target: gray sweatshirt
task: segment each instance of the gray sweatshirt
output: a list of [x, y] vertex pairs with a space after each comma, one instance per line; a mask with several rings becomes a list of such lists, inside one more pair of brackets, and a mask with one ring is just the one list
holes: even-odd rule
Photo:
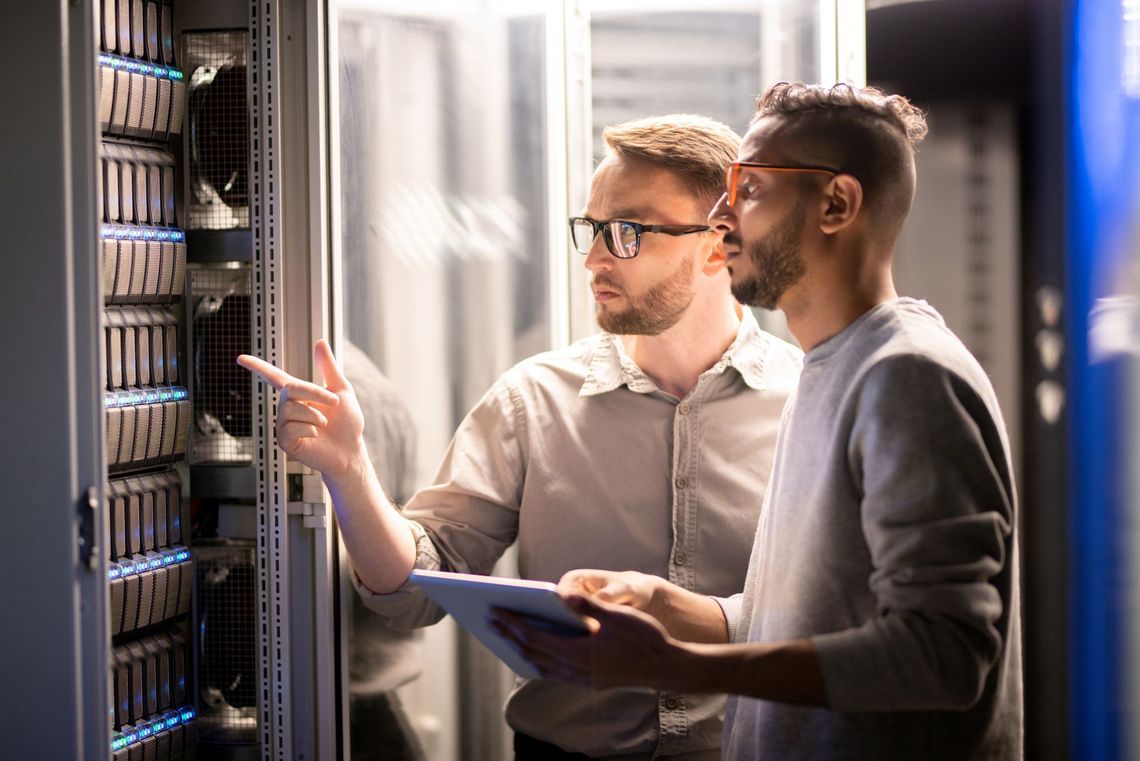
[[821, 662], [830, 708], [804, 708], [740, 697], [729, 702], [725, 741], [725, 759], [916, 760], [1021, 759], [1022, 702], [1015, 493], [1006, 433], [994, 392], [983, 370], [930, 306], [911, 299], [897, 299], [878, 306], [806, 355], [800, 385], [784, 411], [772, 477], [763, 507], [744, 593], [723, 602], [733, 641], [765, 642], [811, 638]]

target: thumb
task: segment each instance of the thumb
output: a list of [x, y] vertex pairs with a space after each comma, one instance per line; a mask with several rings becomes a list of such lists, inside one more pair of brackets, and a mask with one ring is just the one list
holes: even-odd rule
[[337, 392], [350, 388], [349, 382], [343, 373], [334, 356], [331, 347], [326, 339], [318, 339], [314, 349], [314, 357], [316, 366], [324, 378], [325, 383], [329, 390]]

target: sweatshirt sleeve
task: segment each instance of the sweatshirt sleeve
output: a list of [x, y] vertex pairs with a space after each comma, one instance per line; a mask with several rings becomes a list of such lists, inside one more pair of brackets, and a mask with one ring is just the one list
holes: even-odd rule
[[[506, 375], [493, 386], [460, 424], [437, 474], [435, 484], [416, 493], [402, 511], [417, 541], [416, 569], [488, 574], [518, 533], [519, 508], [525, 472], [526, 448], [526, 421], [518, 389]], [[375, 594], [362, 585], [354, 573], [353, 583], [367, 606], [386, 618], [395, 629], [408, 629], [433, 624], [443, 618], [444, 612], [417, 587], [409, 581], [391, 594]]]
[[825, 679], [830, 707], [837, 710], [963, 710], [976, 703], [1001, 652], [1005, 617], [1010, 606], [1013, 550], [1014, 500], [1001, 424], [973, 386], [943, 366], [920, 356], [899, 356], [882, 361], [870, 370], [857, 392], [856, 413], [848, 450], [850, 469], [861, 492], [861, 525], [874, 568], [869, 581], [880, 614], [859, 627], [812, 638]]

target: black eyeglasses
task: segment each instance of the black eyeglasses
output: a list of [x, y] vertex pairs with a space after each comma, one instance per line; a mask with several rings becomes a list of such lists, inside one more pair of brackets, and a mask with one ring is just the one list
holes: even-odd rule
[[572, 241], [577, 252], [584, 255], [589, 253], [590, 248], [599, 231], [602, 232], [607, 248], [612, 255], [621, 259], [629, 259], [638, 256], [641, 237], [643, 233], [659, 233], [674, 236], [679, 236], [708, 231], [712, 229], [707, 225], [647, 225], [625, 220], [608, 220], [600, 221], [585, 217], [571, 217], [569, 221]]

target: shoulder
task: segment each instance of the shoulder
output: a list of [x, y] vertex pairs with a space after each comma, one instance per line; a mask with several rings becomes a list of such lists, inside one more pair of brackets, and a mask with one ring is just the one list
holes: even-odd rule
[[898, 310], [879, 326], [863, 361], [854, 376], [853, 390], [861, 408], [876, 407], [880, 413], [914, 418], [918, 416], [938, 418], [940, 412], [966, 412], [977, 421], [984, 417], [1001, 421], [995, 392], [985, 371], [963, 343], [945, 324], [938, 315], [928, 308]]
[[981, 366], [962, 341], [949, 328], [938, 313], [923, 302], [908, 301], [891, 310], [879, 321], [872, 332], [863, 371], [869, 380], [888, 381], [893, 378], [942, 377], [957, 377], [973, 385], [989, 388], [989, 381]]
[[535, 354], [517, 363], [500, 376], [499, 383], [519, 388], [548, 385], [561, 386], [566, 385], [573, 386], [576, 392], [581, 385], [592, 363], [597, 359], [601, 359], [612, 346], [610, 335], [602, 333], [582, 339], [566, 347]]

